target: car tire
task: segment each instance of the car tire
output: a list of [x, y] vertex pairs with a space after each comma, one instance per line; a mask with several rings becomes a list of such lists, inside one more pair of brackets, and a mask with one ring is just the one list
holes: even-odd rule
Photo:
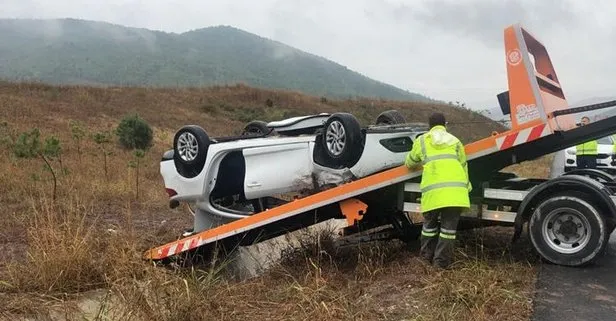
[[266, 122], [258, 120], [254, 120], [254, 121], [249, 122], [244, 128], [241, 135], [243, 136], [247, 136], [258, 135], [256, 136], [268, 135], [272, 130], [268, 127]]
[[[579, 192], [570, 191], [554, 195], [540, 202], [537, 206], [529, 222], [529, 233], [533, 246], [543, 259], [554, 264], [569, 266], [582, 266], [588, 264], [604, 252], [609, 238], [608, 231], [609, 227], [599, 208], [595, 207], [588, 196]], [[570, 242], [578, 245], [574, 247], [562, 246]]]
[[363, 150], [363, 138], [359, 122], [352, 114], [346, 113], [336, 113], [329, 117], [324, 126], [322, 134], [319, 143], [324, 152], [325, 165], [334, 168], [339, 168], [350, 167], [356, 163], [359, 159]]
[[378, 125], [389, 125], [402, 124], [406, 123], [406, 121], [404, 117], [401, 113], [396, 110], [387, 110], [389, 111], [385, 111], [378, 115], [375, 124]]
[[194, 125], [187, 125], [178, 130], [174, 137], [174, 162], [178, 171], [183, 177], [190, 178], [197, 176], [202, 171], [206, 158], [208, 149], [211, 142], [209, 137], [202, 127]]

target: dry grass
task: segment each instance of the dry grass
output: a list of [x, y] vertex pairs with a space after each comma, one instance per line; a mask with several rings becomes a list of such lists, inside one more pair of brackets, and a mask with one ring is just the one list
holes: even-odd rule
[[151, 124], [160, 130], [161, 143], [170, 144], [173, 134], [179, 127], [189, 123], [199, 124], [213, 135], [225, 135], [237, 133], [246, 122], [255, 119], [270, 120], [322, 112], [351, 112], [364, 124], [372, 123], [380, 112], [390, 109], [398, 109], [412, 122], [426, 122], [432, 110], [447, 113], [451, 130], [467, 142], [488, 136], [493, 131], [503, 131], [505, 127], [467, 109], [435, 104], [364, 99], [352, 100], [331, 100], [323, 101], [318, 97], [307, 96], [293, 91], [280, 91], [256, 89], [240, 85], [204, 88], [151, 89], [147, 88], [112, 88], [108, 89], [77, 86], [51, 86], [40, 84], [15, 84], [0, 82], [0, 119], [5, 119], [20, 129], [39, 127], [44, 132], [65, 132], [71, 119], [82, 121], [90, 128], [105, 129], [116, 125], [119, 118], [128, 113], [137, 112]]
[[550, 167], [551, 167], [554, 155], [550, 154], [541, 157], [535, 160], [523, 162], [522, 163], [513, 165], [506, 168], [502, 171], [516, 173], [518, 176], [532, 178], [542, 178], [544, 179], [549, 178], [550, 172]]
[[[451, 122], [464, 123], [483, 119], [464, 110], [435, 105], [376, 101], [322, 101], [298, 93], [257, 90], [240, 86], [205, 89], [168, 89], [60, 87], [30, 84], [19, 85], [0, 83], [0, 122], [7, 123], [0, 131], [0, 142], [32, 127], [40, 128], [43, 136], [57, 135], [63, 147], [62, 166], [68, 172], [59, 174], [57, 201], [52, 200], [50, 174], [44, 171], [40, 159], [16, 159], [6, 143], [0, 147], [0, 155], [5, 161], [0, 164], [0, 200], [5, 208], [0, 220], [0, 317], [13, 320], [20, 315], [76, 319], [80, 310], [89, 310], [101, 320], [229, 320], [248, 319], [295, 320], [299, 319], [334, 320], [414, 319], [421, 320], [527, 320], [530, 313], [529, 297], [533, 286], [534, 268], [524, 262], [528, 256], [521, 250], [508, 248], [505, 244], [511, 231], [495, 229], [466, 233], [460, 239], [457, 264], [452, 271], [439, 272], [417, 259], [416, 251], [396, 242], [380, 243], [347, 249], [335, 249], [328, 238], [309, 237], [305, 247], [286, 255], [285, 259], [264, 275], [243, 281], [233, 280], [223, 268], [175, 269], [151, 266], [140, 257], [143, 250], [175, 238], [191, 221], [185, 209], [169, 210], [158, 170], [158, 162], [163, 151], [169, 148], [176, 128], [187, 123], [201, 124], [213, 135], [232, 134], [241, 128], [247, 118], [268, 118], [337, 110], [354, 112], [365, 123], [372, 121], [381, 110], [396, 108], [404, 112], [410, 121], [424, 121], [431, 109], [446, 111]], [[131, 153], [112, 146], [109, 160], [110, 176], [105, 178], [100, 148], [89, 140], [83, 141], [81, 159], [70, 136], [69, 121], [82, 121], [90, 133], [113, 128], [126, 113], [136, 111], [154, 127], [155, 143], [141, 164], [139, 199], [135, 196], [135, 170], [126, 165], [132, 158]], [[493, 130], [503, 130], [498, 124], [452, 124], [453, 130], [466, 141], [486, 136]], [[94, 300], [97, 304], [85, 304], [84, 298]], [[273, 107], [266, 106], [269, 98]]]

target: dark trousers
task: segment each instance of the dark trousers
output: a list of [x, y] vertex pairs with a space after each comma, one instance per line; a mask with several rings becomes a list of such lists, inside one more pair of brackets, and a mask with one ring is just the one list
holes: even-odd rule
[[576, 158], [577, 167], [578, 169], [589, 168], [593, 168], [593, 169], [597, 167], [597, 156], [595, 155], [577, 155]]
[[[453, 261], [456, 232], [462, 209], [455, 207], [447, 207], [424, 213], [424, 220], [421, 239], [421, 256], [425, 259], [440, 267], [444, 268], [450, 265]], [[439, 215], [440, 217], [440, 226], [439, 223]]]

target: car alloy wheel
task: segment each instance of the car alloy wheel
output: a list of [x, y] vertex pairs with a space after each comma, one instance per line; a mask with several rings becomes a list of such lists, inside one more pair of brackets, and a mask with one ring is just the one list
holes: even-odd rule
[[338, 156], [342, 154], [345, 148], [346, 144], [346, 135], [344, 127], [342, 123], [336, 120], [336, 121], [331, 122], [327, 129], [326, 134], [326, 142], [328, 150], [332, 155]]
[[203, 169], [207, 157], [209, 146], [211, 142], [205, 130], [199, 126], [195, 125], [186, 125], [175, 133], [173, 143], [174, 149], [173, 158], [176, 169], [181, 176], [188, 178], [192, 178], [198, 175]]
[[315, 161], [321, 165], [326, 167], [339, 169], [353, 166], [360, 158], [364, 148], [364, 144], [361, 127], [358, 121], [352, 114], [346, 113], [335, 113], [329, 117], [323, 126], [321, 131], [317, 134], [316, 141], [318, 147], [315, 151]]
[[177, 146], [180, 156], [183, 160], [188, 162], [193, 161], [197, 157], [198, 153], [198, 143], [196, 137], [192, 133], [188, 132], [183, 132], [178, 139]]

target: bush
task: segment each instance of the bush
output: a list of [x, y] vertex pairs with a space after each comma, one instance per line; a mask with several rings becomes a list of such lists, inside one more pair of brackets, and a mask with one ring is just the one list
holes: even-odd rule
[[118, 136], [120, 144], [125, 148], [132, 149], [141, 149], [145, 150], [152, 146], [153, 136], [153, 131], [147, 122], [136, 114], [134, 114], [123, 118], [116, 130], [116, 135]]

